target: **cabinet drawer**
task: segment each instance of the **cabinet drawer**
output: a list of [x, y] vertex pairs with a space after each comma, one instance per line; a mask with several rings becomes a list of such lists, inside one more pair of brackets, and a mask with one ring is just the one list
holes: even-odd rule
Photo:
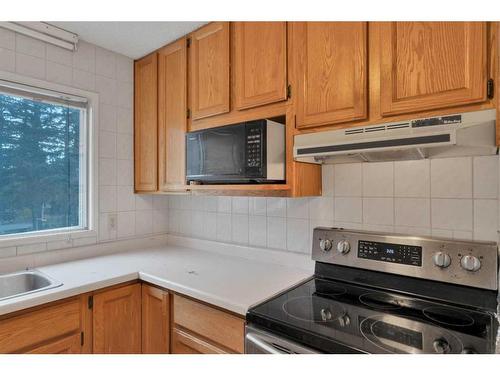
[[81, 321], [80, 303], [79, 299], [73, 299], [68, 301], [57, 304], [10, 318], [0, 320], [0, 353], [16, 353], [29, 351], [29, 348], [38, 347], [43, 343], [74, 333], [80, 333]]
[[244, 353], [244, 320], [235, 316], [217, 309], [195, 301], [176, 295], [174, 297], [174, 323], [211, 340], [222, 346], [239, 353]]
[[77, 354], [81, 353], [81, 338], [80, 334], [74, 334], [69, 336], [42, 346], [36, 348], [28, 352], [30, 354]]
[[228, 354], [228, 352], [204, 340], [178, 328], [174, 328], [172, 334], [172, 354]]

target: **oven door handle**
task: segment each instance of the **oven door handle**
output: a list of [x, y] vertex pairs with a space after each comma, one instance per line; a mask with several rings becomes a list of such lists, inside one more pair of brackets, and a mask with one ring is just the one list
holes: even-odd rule
[[246, 335], [246, 339], [262, 350], [266, 353], [273, 354], [293, 354], [293, 352], [279, 349], [263, 340], [256, 335], [252, 333], [247, 333]]

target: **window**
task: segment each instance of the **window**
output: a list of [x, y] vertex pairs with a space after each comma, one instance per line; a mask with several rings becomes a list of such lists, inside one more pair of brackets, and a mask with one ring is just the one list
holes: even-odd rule
[[88, 210], [88, 143], [87, 121], [88, 103], [86, 98], [56, 92], [0, 80], [0, 239], [11, 235], [40, 234], [50, 232], [82, 230], [89, 228]]

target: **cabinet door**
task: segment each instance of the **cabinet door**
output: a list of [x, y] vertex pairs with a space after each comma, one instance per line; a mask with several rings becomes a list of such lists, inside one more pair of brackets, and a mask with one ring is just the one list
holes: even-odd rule
[[135, 62], [135, 68], [134, 129], [134, 142], [135, 178], [135, 190], [144, 192], [157, 190], [157, 85], [157, 55], [155, 53]]
[[94, 333], [93, 336], [93, 343], [94, 353], [114, 354], [125, 353], [141, 353], [141, 284], [135, 284], [102, 292], [94, 295], [93, 320]]
[[[84, 307], [80, 302], [80, 298], [73, 298], [68, 300], [52, 304], [47, 307], [37, 308], [15, 316], [0, 319], [0, 353], [26, 353], [42, 346], [46, 343], [51, 343], [60, 338], [75, 335], [79, 337], [84, 328], [82, 324], [82, 316]], [[77, 344], [81, 347], [79, 340]]]
[[172, 346], [172, 354], [230, 354], [230, 353], [219, 347], [183, 330], [176, 328], [173, 329]]
[[243, 109], [284, 100], [286, 99], [287, 72], [286, 22], [235, 22], [234, 27], [234, 60], [235, 71], [234, 80], [236, 109]]
[[170, 338], [169, 333], [170, 326], [169, 315], [169, 293], [158, 288], [143, 284], [142, 287], [142, 353], [147, 353], [151, 354], [158, 353], [169, 353], [170, 350], [169, 343]]
[[229, 45], [229, 22], [214, 22], [194, 32], [191, 37], [190, 58], [190, 92], [192, 119], [195, 120], [223, 113], [229, 112], [230, 107], [229, 102], [230, 98], [229, 81], [229, 66], [230, 62]]
[[381, 60], [380, 74], [381, 110], [383, 115], [392, 115], [480, 102], [486, 100], [487, 61], [486, 54], [486, 22], [392, 22], [382, 24], [380, 36]]
[[162, 49], [158, 53], [158, 115], [159, 125], [158, 132], [159, 142], [158, 153], [159, 180], [160, 190], [164, 191], [182, 189], [185, 185], [185, 135], [187, 127], [187, 42], [184, 38]]
[[76, 334], [71, 336], [63, 338], [53, 342], [38, 347], [28, 352], [28, 354], [77, 354], [81, 353], [82, 346], [81, 345], [81, 334]]
[[297, 114], [296, 123], [297, 128], [311, 127], [352, 121], [367, 118], [367, 25], [363, 22], [301, 22], [292, 24], [292, 38], [291, 53], [294, 60], [294, 74], [298, 87], [291, 95], [296, 95]]

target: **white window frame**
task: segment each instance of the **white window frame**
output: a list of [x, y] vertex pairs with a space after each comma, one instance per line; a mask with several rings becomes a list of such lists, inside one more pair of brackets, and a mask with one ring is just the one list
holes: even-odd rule
[[66, 228], [54, 229], [35, 232], [31, 232], [5, 235], [0, 236], [0, 248], [4, 247], [19, 246], [28, 244], [58, 241], [68, 241], [79, 238], [98, 236], [99, 223], [98, 202], [98, 150], [99, 118], [98, 113], [99, 96], [97, 93], [33, 78], [22, 76], [17, 74], [0, 71], [0, 80], [4, 80], [35, 87], [87, 98], [88, 102], [87, 111], [87, 131], [88, 135], [87, 156], [88, 169], [87, 176], [87, 185], [88, 189], [87, 194], [88, 203], [87, 208], [87, 229], [70, 230]]

